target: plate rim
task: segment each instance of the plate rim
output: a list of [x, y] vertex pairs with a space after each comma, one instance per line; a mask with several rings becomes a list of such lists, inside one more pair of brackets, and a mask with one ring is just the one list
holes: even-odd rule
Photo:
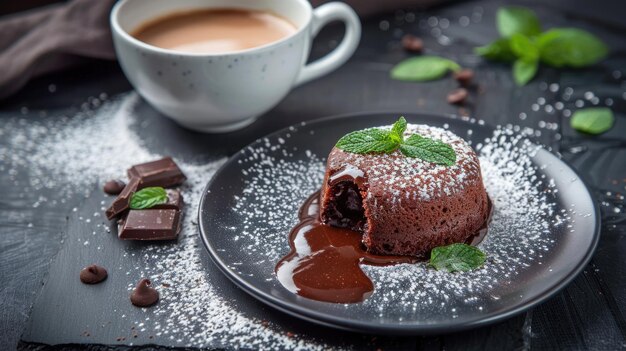
[[[542, 144], [534, 142], [547, 152], [558, 160], [578, 177], [592, 202], [593, 212], [595, 219], [592, 242], [583, 258], [565, 277], [531, 300], [515, 307], [471, 321], [459, 323], [413, 324], [372, 324], [368, 322], [357, 321], [322, 313], [287, 302], [266, 293], [245, 281], [227, 267], [209, 241], [206, 228], [202, 219], [204, 204], [210, 194], [209, 190], [217, 178], [218, 174], [235, 162], [238, 153], [265, 138], [269, 138], [288, 131], [294, 127], [308, 126], [312, 124], [321, 124], [331, 120], [354, 118], [360, 116], [378, 114], [401, 115], [416, 115], [457, 120], [470, 124], [473, 122], [461, 120], [457, 114], [442, 114], [423, 112], [413, 112], [365, 111], [333, 115], [309, 121], [302, 121], [277, 130], [254, 140], [230, 156], [226, 162], [216, 171], [203, 189], [197, 212], [197, 217], [201, 239], [212, 261], [229, 280], [256, 299], [280, 311], [301, 319], [324, 326], [362, 333], [371, 333], [393, 335], [429, 335], [461, 331], [475, 328], [495, 323], [512, 317], [528, 310], [546, 301], [557, 294], [573, 281], [585, 268], [593, 257], [597, 248], [600, 237], [601, 222], [599, 205], [587, 183], [577, 170]], [[491, 124], [485, 124], [480, 126], [496, 130]]]

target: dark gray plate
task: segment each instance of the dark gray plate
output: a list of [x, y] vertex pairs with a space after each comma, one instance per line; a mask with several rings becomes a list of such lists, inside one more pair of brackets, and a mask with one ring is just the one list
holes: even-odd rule
[[[296, 213], [299, 206], [319, 183], [323, 172], [323, 161], [335, 142], [347, 132], [363, 128], [391, 124], [399, 113], [373, 113], [333, 117], [290, 127], [258, 140], [233, 156], [217, 173], [207, 186], [199, 207], [199, 219], [201, 235], [213, 261], [233, 282], [254, 297], [282, 311], [319, 324], [363, 332], [402, 334], [424, 334], [450, 332], [479, 326], [505, 319], [541, 303], [567, 285], [585, 266], [592, 256], [599, 237], [599, 219], [597, 207], [584, 184], [573, 170], [554, 155], [542, 148], [537, 148], [528, 160], [536, 167], [530, 167], [524, 176], [544, 180], [534, 183], [551, 208], [542, 215], [548, 226], [538, 231], [517, 220], [503, 208], [497, 209], [505, 214], [495, 213], [489, 236], [497, 243], [499, 235], [513, 231], [529, 238], [518, 248], [509, 244], [494, 244], [493, 264], [500, 268], [492, 275], [475, 273], [459, 276], [426, 272], [422, 283], [414, 274], [405, 285], [395, 270], [403, 267], [384, 268], [370, 275], [376, 286], [375, 294], [363, 303], [343, 305], [313, 301], [288, 292], [276, 279], [273, 272], [275, 264], [288, 250], [287, 236], [290, 228], [297, 222]], [[494, 129], [471, 120], [420, 114], [404, 114], [409, 123], [421, 123], [448, 128], [476, 146], [493, 135]], [[535, 207], [542, 207], [543, 202], [537, 202]]]

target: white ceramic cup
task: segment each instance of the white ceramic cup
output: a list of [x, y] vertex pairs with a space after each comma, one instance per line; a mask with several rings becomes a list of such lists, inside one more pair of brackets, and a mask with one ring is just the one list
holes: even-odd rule
[[[187, 128], [205, 132], [227, 132], [242, 128], [252, 123], [256, 118], [276, 105], [294, 87], [331, 72], [347, 61], [358, 45], [361, 31], [359, 18], [350, 7], [342, 3], [329, 3], [313, 9], [306, 0], [122, 0], [117, 3], [111, 12], [111, 24], [115, 48], [118, 59], [126, 76], [139, 94], [159, 111]], [[268, 11], [286, 18], [296, 26], [297, 30], [294, 34], [273, 43], [241, 51], [216, 54], [200, 54], [164, 49], [144, 43], [128, 34], [147, 21], [174, 12], [208, 8], [237, 8]], [[330, 53], [316, 61], [306, 64], [313, 38], [323, 26], [332, 21], [343, 21], [346, 26], [346, 33], [342, 42]]]

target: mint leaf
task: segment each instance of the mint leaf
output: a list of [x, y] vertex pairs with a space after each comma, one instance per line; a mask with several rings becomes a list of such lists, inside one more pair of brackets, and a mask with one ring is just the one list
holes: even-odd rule
[[537, 17], [533, 11], [523, 7], [511, 6], [509, 7], [502, 7], [497, 10], [496, 19], [498, 30], [502, 37], [509, 37], [517, 33], [529, 36], [538, 35], [541, 31], [541, 26]]
[[400, 143], [403, 141], [404, 135], [403, 136], [405, 129], [406, 131], [407, 123], [403, 116], [401, 116], [398, 121], [396, 121], [392, 127], [391, 132], [391, 136], [394, 141], [398, 141]]
[[537, 46], [534, 41], [530, 38], [522, 34], [516, 33], [510, 37], [510, 44], [512, 52], [519, 58], [523, 58], [529, 61], [533, 60], [537, 60], [539, 56], [539, 51]]
[[513, 76], [515, 81], [518, 86], [522, 86], [529, 82], [535, 75], [538, 69], [539, 50], [534, 40], [520, 33], [514, 33], [510, 38], [510, 45], [513, 52], [518, 58], [513, 65]]
[[448, 59], [436, 56], [420, 56], [404, 60], [395, 66], [394, 66], [390, 73], [391, 78], [398, 80], [411, 81], [428, 81], [441, 78], [451, 70], [456, 72], [462, 68], [455, 62]]
[[540, 57], [543, 62], [554, 67], [582, 67], [591, 65], [601, 60], [607, 56], [608, 52], [608, 48], [602, 41], [592, 34], [584, 30], [573, 28], [554, 28], [540, 35], [537, 40], [540, 52]]
[[535, 75], [538, 69], [538, 63], [537, 59], [531, 60], [527, 60], [520, 58], [514, 62], [513, 69], [513, 74], [515, 82], [518, 86], [522, 86], [528, 83]]
[[417, 134], [413, 134], [400, 145], [400, 150], [406, 157], [417, 158], [440, 165], [453, 166], [456, 161], [456, 154], [453, 148], [449, 145], [440, 141], [423, 137]]
[[147, 187], [136, 192], [132, 195], [130, 203], [130, 209], [145, 209], [153, 207], [153, 206], [167, 202], [168, 197], [166, 192], [164, 188], [160, 187]]
[[481, 267], [484, 263], [486, 259], [486, 255], [479, 249], [473, 246], [458, 243], [450, 245], [434, 248], [431, 252], [429, 263], [429, 265], [438, 270], [447, 270], [448, 272], [469, 271]]
[[476, 54], [491, 60], [510, 62], [515, 60], [515, 55], [511, 49], [510, 42], [508, 38], [500, 38], [488, 45], [474, 48], [474, 51]]
[[352, 132], [342, 137], [335, 146], [340, 149], [348, 152], [360, 154], [373, 153], [389, 153], [395, 151], [398, 147], [401, 141], [402, 140], [396, 140], [391, 136], [392, 132], [375, 128], [368, 129]]
[[592, 108], [589, 108], [578, 110], [574, 113], [570, 121], [570, 126], [577, 131], [595, 135], [603, 133], [611, 129], [614, 123], [614, 116], [611, 109], [604, 107], [596, 107]]

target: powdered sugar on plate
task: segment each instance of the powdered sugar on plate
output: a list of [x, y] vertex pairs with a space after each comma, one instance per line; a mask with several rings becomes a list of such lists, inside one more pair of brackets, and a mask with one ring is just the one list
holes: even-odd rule
[[[484, 268], [471, 272], [451, 274], [430, 269], [426, 263], [397, 265], [386, 267], [362, 266], [376, 286], [374, 294], [362, 303], [315, 307], [334, 314], [339, 306], [347, 311], [341, 316], [376, 311], [371, 321], [386, 324], [418, 319], [434, 323], [456, 318], [464, 311], [482, 311], [486, 302], [498, 301], [502, 294], [510, 294], [508, 287], [516, 280], [529, 274], [529, 267], [542, 265], [546, 255], [555, 245], [554, 231], [570, 219], [567, 211], [556, 213], [555, 183], [540, 172], [532, 160], [539, 147], [526, 138], [529, 134], [523, 131], [516, 133], [510, 128], [497, 128], [488, 139], [474, 144], [479, 157], [485, 187], [493, 202], [494, 211], [487, 238], [478, 246], [489, 256]], [[237, 251], [252, 258], [263, 257], [262, 267], [248, 269], [248, 259], [242, 258], [228, 267], [239, 275], [260, 274], [275, 289], [284, 289], [275, 279], [273, 269], [277, 261], [288, 252], [287, 234], [297, 222], [297, 210], [306, 198], [320, 187], [325, 169], [323, 157], [307, 150], [305, 160], [297, 155], [300, 151], [271, 138], [266, 139], [244, 150], [238, 162], [243, 169], [245, 187], [240, 195], [234, 195], [235, 204], [232, 210], [241, 224], [232, 228], [234, 245], [242, 249]], [[290, 138], [288, 133], [277, 138]]]

